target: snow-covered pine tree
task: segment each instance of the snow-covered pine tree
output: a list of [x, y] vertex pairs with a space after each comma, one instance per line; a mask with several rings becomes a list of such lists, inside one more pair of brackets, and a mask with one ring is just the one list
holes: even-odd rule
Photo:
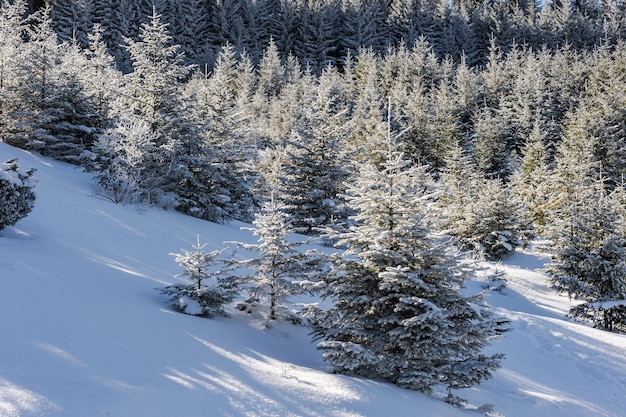
[[213, 49], [217, 51], [224, 45], [228, 43], [238, 48], [242, 45], [245, 30], [242, 7], [242, 2], [235, 0], [220, 0], [215, 2], [211, 8], [209, 27], [208, 35], [210, 35], [209, 40]]
[[601, 165], [602, 173], [605, 178], [607, 187], [611, 188], [622, 182], [626, 173], [626, 125], [624, 121], [626, 116], [626, 96], [622, 93], [626, 87], [626, 78], [622, 69], [626, 63], [626, 54], [623, 47], [611, 52], [606, 48], [602, 48], [594, 55], [598, 62], [594, 63], [592, 72], [586, 85], [586, 90], [578, 107], [572, 110], [571, 117], [577, 123], [568, 123], [564, 128], [563, 135], [577, 135], [591, 144], [594, 158]]
[[[149, 23], [142, 25], [142, 33], [138, 42], [126, 37], [128, 51], [133, 58], [134, 72], [125, 75], [120, 93], [112, 106], [112, 110], [117, 119], [117, 125], [108, 131], [100, 140], [99, 149], [104, 158], [103, 170], [97, 178], [98, 192], [118, 202], [141, 202], [175, 208], [179, 179], [173, 179], [174, 171], [185, 166], [179, 162], [185, 137], [182, 130], [192, 126], [181, 117], [182, 105], [178, 96], [179, 81], [188, 74], [190, 68], [182, 65], [176, 46], [169, 45], [170, 38], [165, 25], [161, 24], [159, 15], [154, 13]], [[133, 182], [127, 182], [132, 176]]]
[[557, 148], [555, 154], [556, 161], [554, 169], [549, 179], [550, 194], [546, 212], [547, 220], [545, 229], [546, 237], [553, 238], [561, 233], [559, 224], [570, 221], [569, 216], [574, 215], [570, 209], [578, 205], [581, 196], [589, 190], [597, 187], [596, 181], [600, 176], [601, 167], [595, 155], [595, 141], [591, 139], [587, 129], [587, 119], [576, 116], [576, 110], [567, 115], [564, 125], [564, 135]]
[[548, 164], [548, 152], [544, 143], [545, 135], [538, 123], [536, 123], [523, 151], [523, 156], [519, 166], [511, 178], [512, 195], [520, 204], [525, 217], [532, 226], [535, 234], [543, 234], [544, 228], [547, 223], [547, 213], [550, 196], [550, 180], [551, 170]]
[[120, 3], [128, 3], [121, 0], [84, 0], [88, 2], [92, 21], [90, 27], [94, 24], [99, 24], [102, 28], [103, 42], [108, 47], [111, 54], [116, 58], [116, 62], [122, 62], [122, 55], [123, 35], [121, 27], [121, 23], [118, 18], [119, 14]]
[[87, 32], [93, 23], [89, 21], [90, 16], [85, 16], [86, 12], [89, 12], [89, 8], [90, 4], [88, 2], [73, 0], [48, 0], [47, 3], [50, 8], [50, 15], [54, 31], [58, 36], [61, 42], [70, 42], [74, 40], [81, 46], [86, 46], [87, 42]]
[[[49, 108], [45, 109], [44, 116], [48, 121], [42, 124], [42, 128], [56, 139], [47, 142], [45, 147], [40, 152], [58, 159], [81, 166], [92, 171], [96, 166], [95, 162], [97, 158], [93, 151], [99, 135], [103, 133], [107, 120], [108, 115], [105, 109], [97, 108], [96, 96], [88, 88], [93, 79], [87, 80], [91, 62], [87, 58], [84, 52], [77, 43], [62, 44], [62, 54], [60, 63], [57, 69], [61, 83], [55, 88], [54, 98]], [[105, 83], [109, 81], [103, 74], [99, 74]], [[108, 84], [108, 89], [114, 89], [117, 84]]]
[[626, 239], [624, 235], [623, 189], [619, 186], [610, 195], [606, 189], [615, 182], [602, 176], [603, 165], [596, 159], [594, 141], [589, 139], [586, 120], [571, 114], [568, 119], [564, 137], [557, 151], [557, 163], [552, 180], [553, 191], [549, 213], [549, 224], [546, 228], [547, 236], [551, 239], [553, 252], [552, 261], [546, 268], [552, 287], [557, 291], [585, 301], [569, 310], [569, 316], [592, 322], [595, 326], [609, 330], [626, 330]]
[[89, 45], [87, 50], [85, 51], [87, 60], [81, 79], [89, 99], [98, 115], [102, 125], [97, 127], [104, 129], [110, 127], [112, 116], [111, 104], [114, 100], [121, 83], [121, 74], [115, 67], [115, 61], [113, 56], [109, 54], [104, 39], [104, 29], [100, 24], [96, 23], [92, 28], [92, 32], [88, 34]]
[[202, 245], [198, 234], [196, 244], [192, 246], [192, 251], [182, 249], [183, 253], [171, 253], [183, 271], [177, 276], [193, 282], [187, 285], [179, 284], [173, 284], [161, 289], [161, 293], [171, 296], [169, 301], [171, 305], [181, 312], [187, 314], [201, 316], [225, 315], [224, 306], [233, 300], [237, 293], [236, 281], [227, 273], [225, 261], [219, 258], [228, 248], [209, 252], [205, 252], [206, 243]]
[[475, 166], [468, 152], [458, 144], [449, 149], [446, 156], [446, 164], [442, 171], [439, 182], [440, 190], [437, 200], [436, 209], [440, 211], [440, 219], [443, 230], [450, 234], [455, 235], [457, 230], [461, 229], [466, 216], [466, 209], [475, 198], [475, 192], [477, 185], [481, 180], [478, 174]]
[[446, 232], [455, 238], [456, 242], [462, 249], [475, 251], [478, 255], [496, 259], [511, 252], [520, 242], [520, 236], [527, 227], [523, 221], [518, 201], [512, 199], [510, 187], [497, 178], [484, 178], [477, 170], [468, 153], [457, 146], [451, 148], [440, 178], [441, 192], [437, 201], [437, 207], [442, 225]]
[[35, 194], [33, 190], [35, 183], [33, 176], [34, 168], [25, 172], [20, 169], [17, 160], [13, 159], [0, 164], [0, 202], [0, 231], [8, 226], [12, 226], [31, 212], [34, 206], [35, 198]]
[[[448, 81], [444, 80], [438, 83], [437, 87], [430, 87], [418, 81], [414, 81], [408, 94], [408, 102], [404, 109], [407, 113], [409, 124], [412, 128], [403, 139], [406, 148], [413, 160], [421, 164], [429, 164], [435, 172], [439, 172], [445, 164], [445, 160], [449, 149], [464, 140], [464, 135], [461, 114], [463, 109], [460, 105], [458, 91], [448, 86]], [[424, 60], [428, 61], [428, 55], [432, 54], [429, 48], [424, 54]], [[420, 98], [412, 97], [413, 93]]]
[[[17, 0], [13, 2], [7, 1], [0, 3], [0, 126], [10, 123], [10, 119], [5, 119], [6, 112], [10, 110], [11, 106], [15, 101], [13, 95], [17, 86], [20, 82], [18, 70], [18, 64], [22, 59], [19, 54], [23, 51], [23, 42], [22, 35], [25, 28], [24, 16], [26, 9], [26, 0]], [[6, 130], [2, 127], [1, 131]]]
[[260, 62], [260, 58], [271, 37], [270, 31], [272, 14], [276, 11], [275, 1], [259, 0], [257, 1], [246, 1], [242, 2], [242, 25], [243, 29], [241, 43], [239, 46], [241, 51], [246, 51], [252, 61], [256, 63]]
[[[232, 203], [227, 182], [216, 167], [214, 149], [205, 141], [181, 99], [179, 88], [183, 79], [188, 76], [191, 67], [183, 64], [177, 45], [171, 45], [166, 25], [162, 24], [159, 15], [153, 12], [149, 22], [143, 24], [138, 42], [126, 37], [128, 50], [133, 60], [133, 72], [125, 75], [122, 90], [113, 106], [119, 124], [100, 140], [100, 149], [107, 158], [101, 174], [96, 178], [101, 193], [117, 201], [138, 202], [153, 204], [166, 208], [172, 208], [193, 216], [214, 221], [221, 221], [230, 217], [229, 207]], [[125, 184], [126, 178], [132, 178], [133, 182]]]
[[348, 133], [346, 126], [346, 109], [339, 106], [335, 101], [332, 84], [318, 84], [313, 85], [308, 92], [304, 92], [305, 97], [312, 98], [301, 103], [292, 129], [286, 140], [286, 145], [281, 154], [281, 168], [278, 178], [278, 190], [295, 229], [300, 233], [316, 236], [324, 228], [332, 224], [345, 224], [350, 211], [346, 207], [342, 197], [342, 185], [350, 175], [349, 162], [346, 152], [346, 145]]
[[273, 4], [273, 8], [268, 25], [272, 41], [276, 43], [278, 50], [283, 51], [293, 51], [298, 33], [299, 17], [297, 4], [291, 1], [283, 0], [275, 0], [268, 3]]
[[522, 236], [529, 227], [523, 220], [520, 203], [512, 197], [511, 189], [509, 185], [498, 178], [488, 178], [481, 181], [478, 185], [475, 198], [467, 208], [465, 221], [458, 236], [462, 242], [470, 245], [490, 259], [497, 259], [510, 253], [522, 243]]
[[169, 29], [173, 37], [173, 42], [181, 47], [181, 49], [188, 61], [197, 63], [208, 62], [208, 41], [210, 16], [208, 12], [209, 5], [203, 0], [188, 0], [184, 1], [176, 0], [166, 0], [164, 5], [167, 10], [167, 15], [166, 19], [169, 24]]
[[248, 86], [243, 82], [234, 47], [228, 44], [223, 47], [218, 55], [213, 71], [210, 75], [197, 72], [185, 86], [184, 93], [196, 123], [200, 126], [200, 131], [206, 143], [213, 151], [212, 165], [219, 176], [224, 190], [229, 192], [225, 196], [229, 201], [229, 205], [225, 206], [227, 217], [234, 218], [244, 221], [250, 221], [254, 207], [258, 203], [250, 189], [258, 176], [255, 170], [255, 161], [257, 157], [256, 137], [250, 132], [250, 121], [246, 111], [239, 106], [245, 106], [245, 100], [240, 100]]
[[617, 194], [607, 195], [601, 180], [593, 187], [589, 187], [579, 190], [576, 201], [562, 208], [567, 212], [555, 218], [553, 228], [553, 252], [552, 261], [546, 268], [552, 288], [573, 298], [585, 301], [571, 308], [568, 315], [573, 318], [591, 322], [594, 326], [607, 330], [626, 330], [626, 238], [623, 234], [623, 220], [618, 211]]
[[499, 107], [496, 111], [497, 116], [495, 120], [500, 127], [498, 129], [507, 144], [506, 148], [511, 151], [521, 152], [536, 125], [548, 137], [550, 125], [554, 123], [554, 95], [550, 90], [549, 81], [546, 66], [542, 61], [541, 57], [531, 50], [525, 48], [519, 51], [511, 52], [505, 63], [506, 71], [512, 74], [511, 91], [501, 96]]
[[353, 56], [357, 55], [361, 48], [370, 48], [375, 51], [380, 52], [384, 51], [386, 44], [387, 36], [385, 24], [386, 18], [383, 5], [379, 2], [361, 2], [355, 3], [352, 2], [348, 3], [342, 3], [343, 13], [343, 31], [341, 35], [342, 43], [345, 51], [341, 51], [344, 57], [348, 52]]
[[376, 56], [372, 50], [361, 50], [354, 67], [354, 80], [348, 80], [354, 84], [354, 104], [352, 107], [348, 124], [350, 135], [348, 139], [349, 145], [354, 154], [357, 159], [361, 159], [370, 154], [367, 141], [369, 137], [375, 135], [380, 128], [384, 118], [382, 108], [382, 94], [379, 76], [380, 58]]
[[301, 320], [287, 305], [288, 299], [309, 291], [317, 279], [323, 258], [315, 249], [300, 250], [300, 246], [308, 242], [291, 240], [292, 228], [286, 217], [283, 204], [273, 198], [265, 203], [253, 222], [254, 227], [241, 229], [251, 231], [258, 239], [257, 243], [251, 244], [240, 242], [226, 242], [246, 251], [256, 253], [256, 256], [242, 260], [232, 259], [231, 267], [239, 267], [249, 271], [249, 275], [240, 275], [238, 279], [247, 294], [246, 300], [239, 305], [240, 309], [250, 312], [259, 310], [263, 312], [268, 322], [279, 319], [286, 319], [296, 323]]
[[298, 28], [298, 35], [294, 44], [295, 53], [302, 63], [315, 74], [319, 74], [323, 68], [330, 64], [336, 64], [337, 48], [340, 43], [337, 34], [337, 29], [340, 25], [339, 18], [341, 15], [338, 2], [303, 2], [300, 7], [300, 20]]
[[338, 247], [346, 248], [345, 252], [333, 256], [331, 270], [324, 278], [323, 298], [332, 304], [328, 309], [312, 308], [307, 311], [312, 321], [314, 337], [334, 371], [382, 379], [410, 389], [431, 392], [438, 386], [444, 386], [448, 391], [446, 401], [456, 404], [463, 402], [450, 391], [473, 386], [490, 377], [502, 358], [500, 354], [487, 355], [480, 352], [488, 342], [505, 330], [505, 322], [492, 317], [490, 313], [459, 293], [459, 285], [466, 277], [448, 243], [434, 236], [431, 206], [435, 192], [426, 166], [412, 165], [406, 156], [398, 150], [398, 137], [389, 130], [376, 140], [379, 163], [365, 162], [359, 165], [358, 179], [348, 187], [348, 201], [358, 213], [354, 218], [355, 224], [346, 232], [332, 233]]
[[11, 86], [5, 110], [5, 119], [4, 140], [15, 146], [37, 150], [43, 154], [72, 163], [80, 164], [90, 159], [88, 153], [95, 139], [94, 126], [98, 124], [97, 117], [86, 97], [84, 89], [77, 74], [83, 68], [84, 60], [76, 45], [59, 44], [56, 35], [50, 25], [49, 8], [46, 7], [30, 16], [28, 25], [23, 27], [29, 40], [22, 45], [17, 63], [13, 68], [12, 76], [20, 81]]
[[509, 137], [508, 131], [509, 125], [505, 123], [505, 120], [489, 108], [485, 107], [477, 112], [473, 118], [474, 132], [472, 139], [473, 155], [478, 170], [488, 175], [506, 178], [509, 176], [511, 152], [505, 139]]
[[[570, 309], [569, 313], [571, 317], [589, 321], [598, 327], [608, 330], [626, 330], [626, 260], [622, 189], [621, 185], [615, 186], [615, 177], [603, 177], [604, 167], [599, 156], [595, 154], [597, 148], [587, 129], [586, 119], [575, 112], [568, 116], [563, 138], [556, 153], [557, 163], [552, 178], [554, 191], [549, 206], [549, 226], [545, 228], [547, 236], [551, 239], [553, 252], [552, 261], [546, 269], [555, 290], [586, 301]], [[608, 193], [608, 188], [615, 188], [614, 192]]]

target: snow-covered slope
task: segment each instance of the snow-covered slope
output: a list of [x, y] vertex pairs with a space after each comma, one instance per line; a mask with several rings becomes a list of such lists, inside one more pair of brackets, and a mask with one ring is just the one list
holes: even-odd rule
[[[191, 248], [198, 233], [203, 242], [210, 242], [208, 249], [221, 248], [226, 240], [252, 241], [251, 233], [240, 230], [241, 224], [216, 225], [171, 212], [116, 205], [92, 195], [89, 175], [67, 165], [0, 144], [0, 162], [17, 156], [21, 168], [37, 168], [37, 199], [34, 211], [14, 227], [0, 233], [0, 416], [125, 417], [286, 416], [476, 416], [479, 411], [458, 409], [424, 395], [378, 382], [329, 374], [304, 328], [281, 323], [268, 330], [256, 318], [235, 311], [232, 318], [204, 319], [173, 313], [155, 289], [176, 281], [178, 267], [169, 253]], [[498, 267], [506, 272], [508, 289], [488, 295], [487, 302], [512, 321], [512, 330], [489, 349], [508, 355], [495, 377], [476, 388], [459, 393], [475, 407], [488, 402], [494, 405], [494, 416], [622, 416], [626, 409], [626, 338], [562, 320], [569, 303], [567, 299], [553, 294], [545, 285], [545, 277], [535, 270], [544, 261], [534, 253], [520, 252]]]

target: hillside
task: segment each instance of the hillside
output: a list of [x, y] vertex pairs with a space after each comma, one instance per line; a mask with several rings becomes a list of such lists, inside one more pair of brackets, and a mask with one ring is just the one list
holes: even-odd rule
[[[69, 417], [100, 416], [125, 417], [284, 416], [473, 416], [481, 414], [474, 408], [485, 403], [494, 404], [493, 416], [621, 416], [626, 406], [626, 337], [563, 320], [570, 301], [551, 292], [539, 270], [546, 260], [534, 251], [519, 251], [497, 267], [506, 272], [507, 289], [489, 295], [486, 301], [511, 321], [513, 330], [489, 348], [507, 356], [493, 380], [459, 394], [470, 401], [469, 409], [460, 410], [425, 395], [378, 382], [330, 374], [304, 328], [281, 323], [267, 330], [257, 318], [234, 311], [231, 318], [205, 319], [173, 313], [155, 289], [176, 281], [178, 267], [169, 253], [191, 248], [197, 234], [213, 248], [221, 248], [226, 240], [252, 241], [251, 233], [240, 230], [241, 223], [220, 225], [157, 209], [115, 205], [92, 194], [90, 176], [73, 167], [0, 144], [0, 160], [18, 157], [21, 168], [37, 168], [37, 201], [33, 213], [15, 226], [0, 232], [0, 281], [3, 295], [0, 304], [0, 417], [48, 416]], [[480, 288], [481, 282], [468, 283], [468, 290]]]

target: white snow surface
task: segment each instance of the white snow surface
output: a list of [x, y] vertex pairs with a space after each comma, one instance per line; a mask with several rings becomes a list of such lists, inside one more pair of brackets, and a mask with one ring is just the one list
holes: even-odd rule
[[[173, 312], [156, 288], [178, 282], [179, 267], [169, 254], [192, 248], [198, 233], [208, 250], [221, 249], [225, 240], [256, 242], [250, 231], [240, 230], [240, 222], [220, 225], [157, 209], [116, 205], [92, 194], [91, 176], [73, 167], [0, 143], [0, 161], [18, 157], [21, 169], [37, 168], [36, 202], [33, 212], [14, 226], [0, 232], [0, 416], [116, 417], [297, 416], [317, 417], [402, 416], [479, 416], [478, 405], [493, 403], [492, 416], [523, 417], [625, 416], [626, 404], [626, 336], [606, 332], [563, 319], [571, 301], [550, 291], [540, 269], [547, 260], [534, 250], [519, 250], [499, 265], [484, 263], [484, 267], [504, 270], [507, 287], [486, 297], [486, 302], [511, 321], [512, 330], [490, 346], [487, 351], [507, 354], [502, 366], [491, 379], [474, 388], [456, 393], [469, 401], [468, 408], [458, 409], [434, 398], [385, 383], [329, 373], [305, 328], [278, 322], [269, 330], [259, 318], [231, 309], [231, 318], [206, 319]], [[485, 286], [480, 282], [469, 282], [468, 290]]]

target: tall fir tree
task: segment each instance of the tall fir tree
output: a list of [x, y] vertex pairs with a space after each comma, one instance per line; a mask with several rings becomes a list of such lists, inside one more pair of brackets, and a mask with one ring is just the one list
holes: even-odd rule
[[499, 176], [506, 179], [510, 173], [512, 151], [509, 147], [506, 140], [508, 136], [509, 125], [495, 112], [491, 109], [485, 107], [475, 114], [473, 120], [474, 131], [472, 136], [473, 156], [478, 169], [486, 175]]
[[87, 59], [84, 70], [81, 74], [81, 80], [91, 103], [95, 111], [99, 116], [101, 123], [100, 128], [108, 128], [113, 123], [112, 104], [121, 85], [121, 73], [115, 68], [115, 59], [109, 52], [104, 40], [104, 34], [102, 26], [96, 22], [93, 27], [92, 32], [88, 35], [89, 41], [89, 46], [85, 52]]
[[22, 45], [14, 75], [20, 81], [9, 89], [8, 106], [5, 110], [5, 141], [16, 146], [37, 150], [43, 154], [65, 161], [77, 164], [86, 163], [95, 138], [95, 127], [99, 122], [81, 82], [80, 75], [84, 68], [85, 60], [76, 44], [60, 44], [51, 26], [50, 9], [46, 7], [31, 15], [24, 34], [29, 40]]
[[342, 44], [344, 49], [340, 55], [345, 57], [348, 53], [353, 56], [357, 55], [362, 48], [371, 49], [377, 52], [382, 52], [386, 49], [387, 42], [385, 30], [385, 23], [386, 17], [383, 6], [380, 2], [344, 2], [342, 5]]
[[0, 136], [3, 141], [7, 140], [6, 131], [11, 128], [13, 117], [8, 114], [17, 106], [19, 100], [18, 95], [19, 85], [27, 74], [21, 71], [23, 67], [19, 64], [26, 58], [23, 57], [24, 49], [24, 41], [22, 37], [26, 28], [26, 24], [24, 16], [26, 11], [26, 0], [18, 0], [14, 2], [3, 2], [0, 6]]
[[100, 192], [117, 201], [140, 202], [178, 210], [194, 216], [215, 221], [221, 221], [230, 217], [231, 199], [229, 195], [228, 183], [214, 165], [215, 150], [205, 142], [197, 126], [193, 122], [180, 97], [181, 81], [188, 76], [191, 67], [184, 64], [178, 46], [170, 44], [171, 38], [159, 16], [154, 10], [150, 22], [143, 24], [139, 41], [126, 38], [133, 65], [133, 72], [125, 75], [123, 88], [114, 105], [118, 121], [117, 127], [110, 130], [100, 143], [100, 149], [107, 157], [103, 171], [97, 178]]
[[598, 181], [594, 186], [583, 188], [578, 192], [576, 201], [563, 208], [565, 212], [558, 218], [553, 226], [553, 252], [552, 261], [546, 266], [546, 271], [550, 278], [550, 284], [557, 292], [564, 293], [583, 302], [570, 308], [568, 315], [573, 318], [590, 322], [596, 327], [611, 331], [616, 330], [624, 331], [626, 327], [626, 239], [622, 232], [624, 219], [616, 208], [622, 203], [605, 191], [603, 181]]
[[551, 196], [551, 190], [550, 177], [552, 173], [548, 160], [549, 156], [548, 151], [544, 142], [546, 134], [541, 129], [537, 122], [523, 151], [523, 156], [518, 168], [511, 177], [512, 196], [521, 204], [521, 208], [526, 214], [535, 234], [543, 235], [548, 219], [548, 213]]
[[340, 10], [336, 1], [326, 2], [303, 1], [300, 10], [300, 22], [298, 28], [298, 35], [294, 47], [296, 56], [315, 74], [319, 74], [328, 64], [337, 64], [337, 56], [339, 42], [336, 33], [339, 22]]
[[369, 154], [368, 143], [368, 138], [376, 134], [379, 130], [384, 119], [382, 109], [383, 94], [379, 77], [380, 58], [371, 50], [361, 50], [357, 60], [354, 66], [353, 80], [351, 81], [354, 86], [354, 103], [351, 108], [349, 122], [350, 135], [348, 139], [348, 143], [351, 149], [355, 151], [355, 155], [365, 157]]
[[345, 225], [349, 212], [341, 195], [343, 190], [342, 185], [350, 175], [349, 162], [346, 152], [346, 144], [348, 133], [346, 126], [346, 108], [336, 107], [331, 84], [316, 84], [310, 89], [309, 96], [312, 100], [299, 103], [301, 110], [286, 140], [286, 145], [282, 153], [280, 171], [277, 179], [280, 195], [295, 229], [299, 232], [309, 235], [317, 235], [325, 228], [331, 225]]
[[242, 74], [234, 47], [226, 44], [218, 55], [213, 72], [209, 75], [197, 72], [184, 87], [184, 93], [195, 121], [199, 126], [206, 146], [212, 148], [214, 156], [211, 162], [215, 170], [219, 175], [228, 192], [227, 196], [230, 202], [228, 217], [249, 221], [257, 203], [251, 189], [257, 179], [256, 164], [257, 154], [256, 138], [250, 129], [251, 120], [246, 110], [247, 99], [245, 95], [248, 88]]
[[312, 308], [309, 312], [314, 328], [313, 334], [324, 357], [336, 372], [379, 378], [410, 389], [431, 392], [436, 386], [444, 386], [448, 391], [446, 401], [456, 404], [463, 403], [451, 390], [470, 387], [491, 376], [491, 372], [498, 367], [502, 354], [486, 355], [480, 352], [486, 344], [504, 330], [504, 323], [491, 317], [490, 313], [459, 293], [459, 285], [465, 277], [448, 247], [434, 236], [431, 206], [435, 195], [426, 166], [415, 166], [398, 150], [397, 137], [389, 128], [384, 138], [377, 139], [380, 163], [365, 162], [359, 165], [358, 179], [348, 187], [348, 201], [358, 213], [354, 218], [355, 224], [347, 231], [333, 234], [331, 238], [336, 239], [338, 248], [345, 248], [344, 253], [333, 255], [331, 270], [324, 279], [325, 287], [321, 296], [331, 304], [327, 309]]
[[441, 192], [437, 201], [437, 205], [442, 225], [448, 234], [454, 237], [459, 247], [465, 250], [472, 250], [478, 255], [493, 259], [497, 259], [509, 253], [521, 243], [520, 237], [528, 227], [523, 219], [518, 202], [511, 198], [511, 189], [498, 178], [484, 178], [468, 154], [459, 145], [450, 149], [446, 163], [440, 177]]

